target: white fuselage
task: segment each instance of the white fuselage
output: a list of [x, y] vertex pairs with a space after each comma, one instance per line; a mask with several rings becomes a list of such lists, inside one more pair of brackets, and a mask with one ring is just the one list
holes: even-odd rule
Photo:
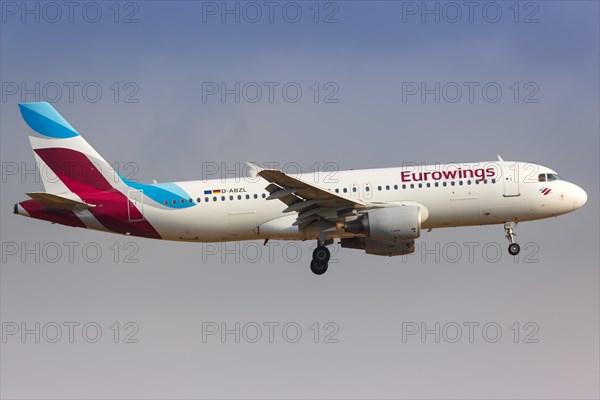
[[[425, 166], [309, 173], [295, 176], [332, 192], [359, 199], [368, 205], [419, 204], [424, 210], [423, 229], [434, 228], [494, 224], [540, 219], [567, 213], [580, 207], [587, 199], [585, 192], [577, 186], [564, 180], [538, 181], [539, 174], [555, 172], [541, 165], [519, 162], [492, 161], [492, 162], [429, 165]], [[297, 216], [295, 212], [283, 213], [286, 205], [276, 199], [266, 200], [269, 194], [265, 189], [269, 183], [260, 177], [248, 178], [237, 178], [201, 181], [174, 182], [190, 195], [194, 206], [175, 210], [162, 207], [143, 197], [143, 215], [153, 224], [163, 239], [208, 242], [265, 239], [313, 239], [318, 237], [318, 231], [310, 230], [301, 231], [292, 225]], [[455, 170], [454, 178], [443, 174]], [[552, 189], [548, 194], [541, 193], [542, 188]], [[222, 193], [212, 193], [218, 189]], [[344, 233], [332, 236], [341, 237]]]

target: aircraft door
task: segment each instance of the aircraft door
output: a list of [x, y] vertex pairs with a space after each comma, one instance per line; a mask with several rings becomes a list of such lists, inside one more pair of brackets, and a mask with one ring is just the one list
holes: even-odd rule
[[518, 161], [513, 163], [504, 163], [502, 171], [502, 177], [504, 188], [504, 197], [512, 197], [520, 195], [519, 180], [519, 165]]
[[128, 190], [128, 217], [130, 222], [140, 221], [144, 220], [143, 209], [143, 191], [137, 190]]

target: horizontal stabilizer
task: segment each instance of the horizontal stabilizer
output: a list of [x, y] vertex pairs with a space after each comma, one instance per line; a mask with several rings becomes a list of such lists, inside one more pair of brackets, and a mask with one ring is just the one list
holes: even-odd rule
[[31, 192], [26, 194], [33, 199], [41, 203], [45, 206], [49, 208], [67, 210], [82, 210], [91, 208], [96, 206], [94, 205], [75, 200], [65, 197], [54, 194], [42, 192]]

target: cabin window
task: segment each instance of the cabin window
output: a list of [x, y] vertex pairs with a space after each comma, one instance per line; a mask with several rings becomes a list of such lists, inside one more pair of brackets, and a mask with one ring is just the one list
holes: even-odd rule
[[435, 187], [439, 187], [439, 182], [435, 182], [434, 185]]
[[339, 188], [335, 188], [335, 193], [339, 193]]
[[259, 197], [257, 196], [259, 195], [255, 194], [253, 195], [254, 199], [257, 199]]
[[243, 196], [239, 195], [237, 196], [238, 200], [241, 200], [242, 197]]
[[410, 184], [410, 188], [413, 189], [414, 189], [414, 184]]
[[496, 183], [496, 179], [494, 178], [492, 178], [491, 183]]
[[394, 185], [394, 190], [397, 190], [398, 189], [398, 185]]
[[443, 186], [446, 187], [447, 186], [447, 182], [443, 182]]
[[213, 198], [214, 203], [215, 202], [217, 201], [217, 197], [215, 195]]
[[451, 183], [451, 186], [455, 186], [455, 182], [453, 180]]
[[352, 192], [356, 192], [357, 190], [356, 186], [355, 188], [354, 186], [352, 189]]
[[459, 185], [462, 186], [463, 185], [463, 181], [461, 181], [463, 180], [459, 181]]
[[489, 183], [488, 182], [487, 179], [484, 179], [483, 182], [485, 184]]
[[201, 202], [201, 198], [198, 197], [197, 199], [197, 203], [200, 203]]
[[468, 180], [467, 183], [467, 185], [471, 185], [471, 180]]
[[386, 185], [386, 190], [390, 190], [390, 186], [388, 185]]
[[426, 184], [427, 188], [430, 188], [431, 186], [431, 185], [429, 182]]
[[266, 198], [266, 194], [264, 192], [262, 195], [262, 198]]
[[343, 188], [343, 192], [346, 193], [347, 193], [347, 188]]
[[172, 201], [173, 206], [174, 205], [176, 204], [176, 200], [174, 198]]
[[250, 195], [248, 194], [246, 194], [245, 198], [246, 196], [246, 200], [250, 199]]
[[234, 199], [233, 195], [230, 195], [229, 198], [229, 200], [233, 200]]
[[166, 205], [168, 205], [168, 200], [165, 200], [164, 203]]
[[369, 192], [370, 191], [370, 187], [368, 186], [366, 186], [365, 189], [366, 192]]
[[406, 189], [406, 184], [403, 184], [402, 187], [402, 189]]

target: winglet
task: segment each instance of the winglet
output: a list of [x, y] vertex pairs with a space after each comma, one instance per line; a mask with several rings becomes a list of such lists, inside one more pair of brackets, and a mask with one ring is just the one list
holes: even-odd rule
[[498, 161], [503, 162], [504, 162], [504, 161], [500, 155], [497, 155], [498, 159]]
[[259, 166], [255, 164], [250, 162], [246, 162], [246, 165], [248, 168], [249, 173], [251, 178], [255, 178], [263, 169]]

